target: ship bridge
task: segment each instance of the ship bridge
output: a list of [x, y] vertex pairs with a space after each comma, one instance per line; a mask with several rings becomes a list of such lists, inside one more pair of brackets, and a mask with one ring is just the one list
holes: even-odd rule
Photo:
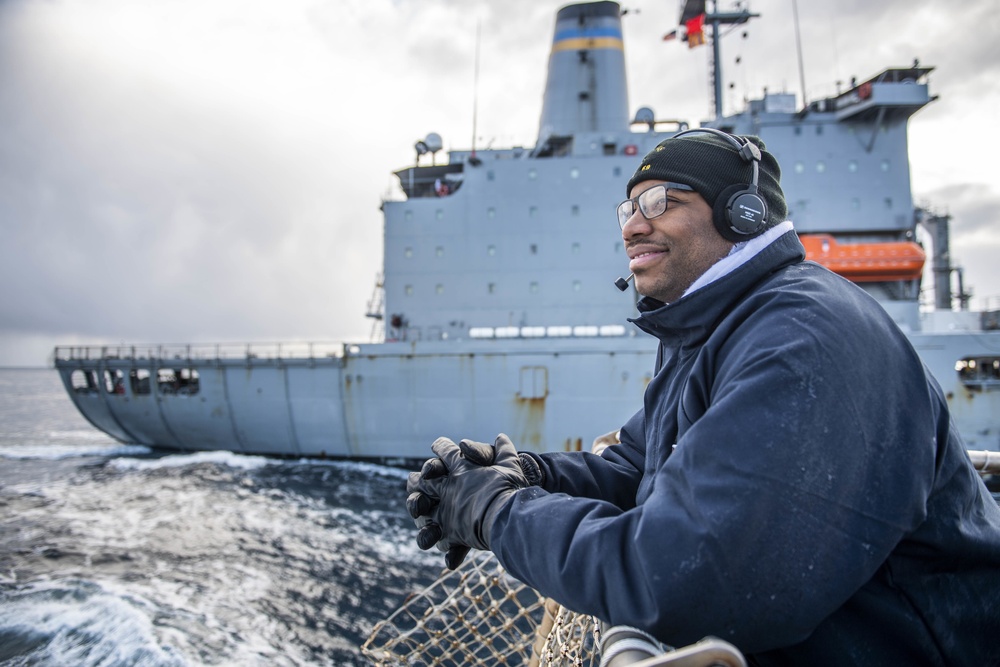
[[[936, 98], [930, 96], [925, 77], [935, 68], [931, 67], [920, 67], [916, 66], [908, 68], [889, 68], [868, 80], [853, 87], [848, 91], [832, 99], [813, 103], [816, 105], [830, 103], [838, 121], [885, 122], [904, 120]], [[815, 108], [821, 111], [829, 109]]]

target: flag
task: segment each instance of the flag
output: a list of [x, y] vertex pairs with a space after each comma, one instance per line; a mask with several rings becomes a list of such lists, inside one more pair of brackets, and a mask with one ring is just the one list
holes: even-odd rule
[[675, 40], [677, 37], [677, 31], [676, 29], [668, 33], [663, 36], [663, 41], [668, 41]]
[[704, 29], [704, 13], [699, 15], [687, 21], [685, 25], [687, 32], [687, 39], [689, 48], [693, 48], [705, 43]]

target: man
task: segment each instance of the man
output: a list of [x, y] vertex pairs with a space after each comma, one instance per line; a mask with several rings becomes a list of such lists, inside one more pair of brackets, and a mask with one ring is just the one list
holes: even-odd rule
[[999, 665], [1000, 654], [1000, 511], [969, 462], [940, 389], [889, 315], [865, 292], [816, 264], [804, 262], [804, 250], [786, 215], [778, 164], [760, 140], [701, 129], [668, 138], [643, 159], [617, 212], [640, 299], [636, 326], [660, 340], [657, 370], [639, 411], [620, 429], [620, 443], [593, 454], [518, 454], [504, 434], [492, 446], [440, 439], [431, 446], [437, 456], [410, 477], [407, 506], [421, 528], [417, 540], [424, 549], [438, 543], [453, 568], [470, 547], [492, 550], [509, 573], [573, 610], [646, 631], [675, 647], [713, 635], [734, 643], [758, 665]]

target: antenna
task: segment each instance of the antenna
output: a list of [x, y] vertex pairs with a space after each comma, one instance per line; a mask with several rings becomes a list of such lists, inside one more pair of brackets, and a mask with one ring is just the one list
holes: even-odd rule
[[802, 50], [799, 21], [797, 6], [797, 0], [792, 0], [794, 22], [795, 26], [796, 43], [798, 60], [798, 64], [802, 97], [802, 108], [804, 109], [809, 105], [806, 96], [806, 89]]
[[477, 22], [474, 68], [474, 92], [473, 107], [472, 130], [471, 158], [476, 160], [476, 141], [477, 127], [478, 105], [478, 88], [479, 72], [480, 52], [481, 18]]

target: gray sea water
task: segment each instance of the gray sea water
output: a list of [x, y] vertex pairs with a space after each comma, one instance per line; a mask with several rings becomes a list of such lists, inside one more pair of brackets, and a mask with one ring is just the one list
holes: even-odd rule
[[399, 607], [407, 595], [429, 584], [441, 570], [440, 554], [416, 549], [413, 525], [404, 510], [405, 470], [359, 463], [277, 460], [224, 453], [168, 454], [119, 443], [90, 426], [71, 405], [54, 370], [0, 370], [0, 667], [39, 665], [95, 666], [294, 665], [366, 665], [359, 648], [377, 622]]

